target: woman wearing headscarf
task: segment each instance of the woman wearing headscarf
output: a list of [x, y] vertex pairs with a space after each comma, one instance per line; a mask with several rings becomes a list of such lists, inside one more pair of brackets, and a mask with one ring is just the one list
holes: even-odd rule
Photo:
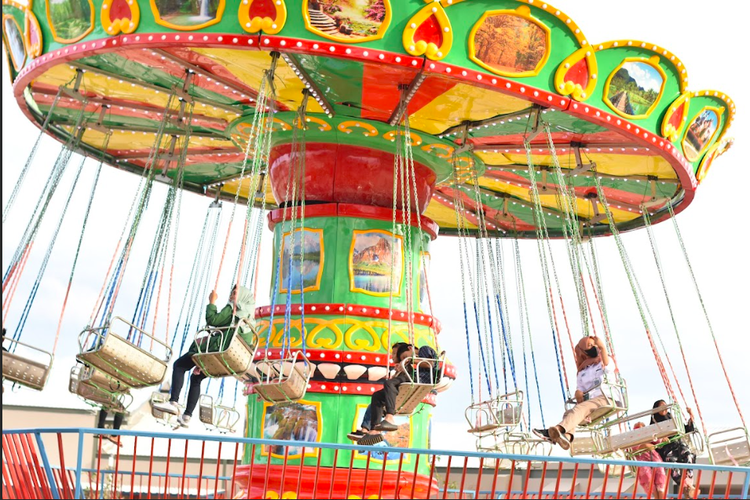
[[[675, 440], [657, 447], [657, 451], [664, 462], [683, 463], [695, 463], [696, 456], [682, 440]], [[677, 485], [681, 485], [683, 472], [685, 473], [685, 479], [684, 483], [687, 496], [691, 498], [696, 498], [699, 494], [699, 489], [694, 486], [693, 481], [694, 471], [691, 469], [671, 469], [670, 474], [671, 478]], [[673, 419], [671, 414], [668, 410], [667, 403], [663, 400], [659, 400], [654, 403], [653, 409], [664, 408], [653, 414], [651, 418], [650, 424], [662, 422]], [[685, 433], [693, 432], [695, 429], [693, 418], [692, 410], [688, 407], [686, 410], [690, 418], [685, 425]]]
[[562, 421], [557, 425], [547, 429], [532, 429], [537, 436], [559, 445], [565, 450], [569, 449], [577, 426], [587, 419], [594, 411], [602, 407], [610, 405], [609, 399], [599, 387], [605, 376], [613, 376], [612, 364], [604, 342], [599, 337], [585, 336], [579, 342], [575, 348], [575, 357], [577, 369], [577, 389], [575, 393], [576, 405], [564, 413]]
[[[199, 346], [195, 341], [191, 344], [188, 352], [174, 362], [170, 394], [170, 398], [168, 402], [154, 404], [155, 409], [175, 415], [179, 415], [179, 396], [184, 383], [185, 374], [192, 369], [186, 407], [184, 412], [176, 421], [183, 427], [187, 427], [200, 395], [200, 384], [206, 377], [194, 363], [192, 356], [199, 352], [217, 352], [225, 350], [236, 332], [230, 329], [225, 336], [218, 332], [212, 334], [199, 340], [203, 341], [208, 340], [208, 346]], [[235, 325], [241, 320], [252, 322], [254, 314], [254, 298], [251, 290], [238, 285], [233, 288], [229, 298], [229, 302], [220, 312], [215, 304], [218, 296], [214, 290], [209, 294], [209, 303], [206, 309], [206, 320], [207, 326], [219, 328]], [[244, 337], [245, 331], [239, 331], [240, 335]], [[252, 338], [247, 339], [252, 344]]]

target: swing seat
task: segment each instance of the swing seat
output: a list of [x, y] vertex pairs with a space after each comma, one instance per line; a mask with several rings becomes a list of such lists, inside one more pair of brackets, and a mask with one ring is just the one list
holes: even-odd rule
[[[174, 423], [171, 421], [177, 416], [172, 414], [164, 412], [155, 408], [154, 405], [158, 403], [163, 403], [168, 402], [170, 398], [170, 394], [158, 391], [154, 391], [151, 395], [150, 399], [151, 413], [154, 418], [160, 423], [169, 427], [174, 427]], [[180, 405], [178, 405], [183, 410], [185, 409]]]
[[128, 391], [129, 387], [120, 380], [113, 378], [102, 372], [92, 367], [85, 365], [80, 374], [80, 382], [95, 386], [105, 391], [115, 393]]
[[607, 436], [603, 434], [600, 430], [592, 429], [578, 429], [571, 444], [570, 451], [571, 456], [590, 455], [597, 456], [611, 454], [614, 450], [609, 441]]
[[264, 400], [271, 403], [294, 402], [304, 397], [308, 386], [312, 368], [308, 359], [298, 350], [292, 357], [279, 360], [270, 360], [266, 359], [256, 362], [256, 368], [261, 380], [254, 387], [254, 391]]
[[625, 432], [610, 435], [609, 440], [611, 447], [615, 450], [626, 450], [647, 443], [665, 438], [671, 438], [675, 436], [679, 433], [678, 422], [672, 419], [663, 422], [659, 422]]
[[42, 361], [19, 355], [15, 353], [3, 350], [2, 353], [2, 377], [13, 382], [39, 391], [43, 390], [49, 375], [53, 359], [53, 355], [48, 352], [32, 346], [3, 336], [3, 342], [8, 341], [12, 344], [26, 348], [31, 349], [38, 359], [42, 354], [46, 359]]
[[437, 359], [413, 357], [402, 361], [403, 372], [407, 374], [409, 381], [400, 384], [395, 406], [397, 415], [412, 415], [423, 400], [436, 388], [439, 381], [442, 377], [442, 372], [445, 365], [445, 353]]
[[468, 432], [474, 434], [481, 435], [493, 432], [501, 428], [509, 428], [505, 430], [509, 430], [520, 424], [522, 415], [523, 395], [522, 391], [515, 392], [503, 395], [491, 400], [476, 403], [467, 408], [465, 416], [470, 426]]
[[233, 433], [236, 431], [236, 426], [240, 421], [241, 417], [239, 412], [235, 408], [224, 406], [216, 406], [217, 414], [214, 426], [218, 429], [220, 433], [224, 434], [228, 432]]
[[129, 392], [110, 392], [83, 379], [87, 368], [80, 365], [75, 365], [71, 370], [69, 385], [69, 391], [84, 399], [87, 403], [102, 406], [104, 409], [121, 413], [125, 413], [128, 406], [132, 403], [133, 399]]
[[215, 405], [212, 396], [205, 394], [199, 398], [199, 420], [210, 430], [217, 429], [220, 433], [235, 432], [235, 428], [241, 417], [238, 411], [231, 407], [220, 405]]
[[[601, 381], [584, 394], [584, 401], [589, 399], [590, 393], [597, 389], [601, 389], [602, 393], [607, 397], [608, 404], [593, 411], [587, 418], [586, 422], [582, 425], [586, 427], [593, 427], [605, 420], [614, 417], [618, 417], [628, 411], [628, 403], [627, 388], [625, 380], [617, 374], [615, 381], [609, 381], [606, 374]], [[570, 410], [578, 403], [572, 398], [566, 401], [566, 409]]]
[[[549, 441], [537, 438], [523, 432], [515, 432], [503, 431], [503, 432], [480, 437], [476, 442], [477, 451], [484, 451], [494, 453], [517, 455], [526, 455], [549, 456], [553, 450], [553, 446]], [[509, 469], [512, 464], [512, 460], [506, 459], [501, 459], [498, 468], [503, 469]], [[488, 466], [488, 462], [493, 468], [496, 464], [496, 459], [485, 459], [484, 464]], [[531, 464], [532, 468], [537, 466], [542, 462], [532, 461]], [[520, 466], [522, 462], [517, 462], [516, 467]]]
[[729, 429], [713, 433], [707, 437], [710, 458], [714, 465], [737, 465], [742, 466], [750, 464], [750, 440], [747, 429], [739, 427]]
[[[120, 380], [131, 388], [142, 388], [158, 384], [163, 380], [171, 354], [169, 346], [123, 319], [119, 317], [115, 317], [104, 327], [86, 329], [79, 336], [80, 353], [76, 358], [86, 364], [92, 366], [116, 379]], [[143, 335], [163, 348], [163, 355], [159, 356], [147, 350], [136, 345], [117, 333], [115, 327], [118, 321], [123, 324], [119, 327], [126, 328], [137, 336]], [[87, 350], [83, 348], [87, 345], [93, 345], [93, 349]]]
[[[194, 362], [208, 377], [220, 377], [233, 376], [240, 378], [248, 372], [254, 359], [258, 344], [258, 338], [250, 324], [243, 320], [236, 326], [237, 330], [233, 335], [226, 350], [214, 352], [200, 351], [192, 356]], [[196, 343], [200, 346], [199, 338], [207, 339], [204, 344], [208, 346], [210, 337], [216, 335], [222, 336], [220, 345], [224, 345], [224, 337], [235, 327], [226, 327], [218, 328], [208, 327], [199, 331], [196, 335]], [[252, 331], [253, 342], [250, 346], [238, 332], [244, 326]]]

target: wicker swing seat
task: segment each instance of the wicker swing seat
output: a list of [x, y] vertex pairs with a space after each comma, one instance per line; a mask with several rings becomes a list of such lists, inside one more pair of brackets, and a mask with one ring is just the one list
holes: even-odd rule
[[308, 359], [298, 350], [292, 357], [278, 360], [261, 360], [256, 363], [256, 368], [262, 380], [254, 386], [255, 392], [264, 400], [272, 403], [293, 402], [303, 398], [306, 392], [312, 372], [312, 367]]
[[711, 460], [714, 465], [738, 465], [743, 466], [750, 463], [750, 441], [748, 437], [748, 429], [741, 427], [738, 427], [716, 432], [708, 436], [709, 452]]
[[[413, 357], [402, 361], [403, 373], [407, 374], [409, 381], [400, 384], [395, 406], [397, 415], [412, 415], [427, 396], [436, 389], [438, 383], [442, 377], [442, 371], [445, 365], [445, 357], [444, 354], [438, 359]], [[435, 365], [437, 362], [437, 369]]]
[[13, 382], [39, 391], [43, 390], [49, 375], [53, 359], [53, 355], [48, 352], [30, 345], [3, 336], [3, 342], [8, 341], [12, 344], [33, 350], [33, 354], [41, 354], [34, 357], [43, 357], [47, 358], [45, 362], [3, 350], [2, 353], [2, 377]]
[[[81, 351], [77, 358], [86, 364], [92, 366], [118, 380], [132, 388], [142, 388], [158, 384], [164, 379], [171, 354], [171, 350], [168, 345], [123, 319], [119, 317], [115, 317], [104, 327], [86, 329], [79, 336], [79, 344]], [[115, 330], [116, 325], [121, 328], [133, 331], [135, 336], [143, 335], [163, 349], [163, 355], [159, 356], [129, 341]], [[94, 345], [93, 349], [85, 350], [84, 345]]]
[[493, 433], [499, 429], [511, 430], [520, 424], [522, 416], [522, 411], [524, 396], [522, 391], [505, 394], [493, 399], [473, 404], [466, 409], [465, 413], [465, 417], [470, 426], [467, 432], [477, 435], [481, 435]]
[[[196, 334], [196, 341], [199, 346], [202, 345], [200, 339], [205, 339], [206, 350], [198, 352], [192, 356], [193, 361], [201, 370], [205, 374], [210, 377], [222, 377], [233, 376], [240, 378], [248, 372], [254, 359], [258, 344], [258, 338], [256, 333], [252, 331], [253, 342], [251, 346], [238, 332], [241, 328], [247, 328], [252, 330], [252, 326], [243, 320], [235, 327], [238, 331], [232, 334], [233, 327], [224, 327], [220, 328], [208, 327], [201, 330]], [[220, 335], [221, 341], [220, 345], [224, 345], [224, 335], [233, 335], [226, 349], [214, 352], [207, 349], [210, 337]]]
[[[101, 405], [104, 409], [121, 413], [125, 413], [128, 406], [132, 403], [133, 399], [126, 387], [124, 391], [110, 391], [106, 388], [111, 382], [105, 380], [101, 374], [97, 376], [92, 376], [89, 372], [94, 371], [92, 368], [81, 365], [76, 365], [71, 370], [69, 385], [69, 392], [77, 395], [90, 404]], [[103, 382], [103, 387], [91, 381]]]

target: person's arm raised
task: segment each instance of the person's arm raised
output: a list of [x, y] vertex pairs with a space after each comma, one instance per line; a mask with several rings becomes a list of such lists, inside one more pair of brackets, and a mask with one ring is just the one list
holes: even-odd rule
[[610, 359], [605, 343], [602, 339], [598, 337], [594, 337], [594, 340], [600, 351], [600, 355], [602, 359], [602, 363], [605, 367], [609, 365]]

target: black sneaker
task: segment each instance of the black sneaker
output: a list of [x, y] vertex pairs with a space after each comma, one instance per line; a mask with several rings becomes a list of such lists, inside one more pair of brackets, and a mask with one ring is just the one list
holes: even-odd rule
[[549, 441], [551, 441], [549, 433], [550, 432], [546, 429], [534, 429], [532, 430], [533, 434], [542, 439]]
[[357, 442], [357, 444], [370, 446], [378, 443], [383, 441], [383, 437], [381, 433], [373, 434], [368, 433]]
[[357, 442], [363, 438], [366, 434], [365, 432], [358, 430], [351, 432], [347, 435], [348, 439]]
[[383, 420], [382, 422], [374, 427], [374, 430], [387, 432], [396, 431], [399, 427], [395, 424], [391, 423], [386, 420]]

